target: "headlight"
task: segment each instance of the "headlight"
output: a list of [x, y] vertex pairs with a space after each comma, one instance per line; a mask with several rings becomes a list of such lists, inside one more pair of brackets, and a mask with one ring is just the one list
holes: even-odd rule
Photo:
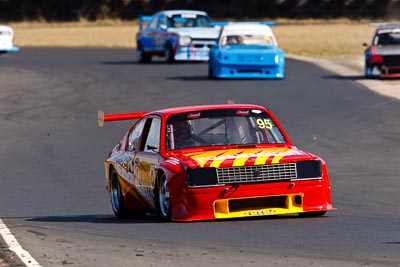
[[182, 36], [179, 38], [179, 42], [180, 46], [186, 46], [191, 42], [191, 38], [186, 36]]
[[275, 63], [278, 64], [279, 62], [279, 55], [276, 55], [275, 58]]
[[300, 161], [296, 163], [297, 177], [297, 179], [320, 179], [322, 176], [322, 166], [321, 161], [317, 160], [309, 160], [304, 161]]
[[187, 172], [187, 179], [189, 187], [213, 186], [218, 184], [217, 174], [215, 168], [196, 168], [194, 169], [188, 169]]

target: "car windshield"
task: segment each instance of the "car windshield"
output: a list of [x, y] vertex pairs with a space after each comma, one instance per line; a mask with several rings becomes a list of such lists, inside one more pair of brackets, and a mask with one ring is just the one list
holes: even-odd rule
[[282, 144], [286, 143], [284, 136], [274, 122], [265, 111], [256, 109], [222, 109], [220, 110], [207, 110], [196, 112], [179, 114], [169, 117], [167, 121], [166, 136], [166, 146], [167, 150], [179, 149], [195, 147], [233, 145], [275, 144]]
[[228, 35], [222, 36], [220, 42], [222, 46], [229, 45], [238, 45], [257, 46], [273, 46], [275, 45], [274, 40], [271, 35], [257, 34], [231, 34], [233, 35]]
[[211, 27], [211, 20], [208, 16], [193, 14], [177, 14], [179, 15], [174, 15], [168, 18], [168, 27], [176, 28], [189, 27]]
[[374, 45], [400, 45], [400, 29], [397, 29], [397, 31], [395, 30], [391, 30], [391, 32], [387, 31], [378, 31], [374, 39]]

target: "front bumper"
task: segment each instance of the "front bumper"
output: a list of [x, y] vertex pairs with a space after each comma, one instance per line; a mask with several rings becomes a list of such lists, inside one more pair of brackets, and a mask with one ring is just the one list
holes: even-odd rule
[[179, 47], [176, 51], [174, 59], [178, 61], [208, 61], [209, 59], [209, 54], [210, 48], [209, 50], [208, 46], [204, 45], [203, 47], [199, 48], [197, 48], [193, 46]]
[[279, 65], [221, 65], [214, 68], [213, 72], [215, 77], [220, 78], [249, 78], [270, 79], [283, 79], [285, 76], [284, 67]]
[[219, 219], [236, 218], [273, 215], [296, 214], [305, 212], [326, 211], [333, 210], [330, 193], [330, 187], [321, 180], [311, 180], [309, 181], [286, 182], [263, 184], [254, 184], [234, 186], [234, 185], [204, 188], [190, 188], [186, 189], [178, 197], [171, 199], [172, 213], [172, 219], [178, 221], [185, 221]]
[[14, 52], [18, 52], [20, 49], [20, 48], [16, 46], [14, 46], [5, 48], [0, 47], [0, 53]]
[[370, 60], [367, 56], [366, 60], [365, 71], [365, 75], [366, 77], [377, 78], [396, 78], [400, 77], [400, 55], [384, 55], [386, 56], [382, 56], [382, 62], [370, 62]]

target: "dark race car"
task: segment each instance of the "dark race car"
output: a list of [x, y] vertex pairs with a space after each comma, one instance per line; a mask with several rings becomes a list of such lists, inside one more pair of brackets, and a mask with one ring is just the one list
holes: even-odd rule
[[364, 43], [363, 46], [368, 46], [365, 52], [365, 76], [368, 78], [389, 78], [400, 77], [400, 23], [395, 25], [387, 25], [379, 26], [375, 32], [370, 45]]

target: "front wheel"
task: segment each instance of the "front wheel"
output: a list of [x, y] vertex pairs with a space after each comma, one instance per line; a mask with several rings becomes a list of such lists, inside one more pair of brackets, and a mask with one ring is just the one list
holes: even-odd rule
[[167, 180], [164, 174], [162, 174], [157, 180], [156, 190], [157, 202], [156, 202], [158, 213], [160, 220], [165, 221], [170, 221], [171, 219], [171, 214], [170, 199], [169, 190], [167, 182]]
[[169, 63], [173, 63], [175, 61], [175, 57], [174, 50], [171, 44], [169, 43], [168, 42], [166, 46], [165, 57], [167, 62]]

